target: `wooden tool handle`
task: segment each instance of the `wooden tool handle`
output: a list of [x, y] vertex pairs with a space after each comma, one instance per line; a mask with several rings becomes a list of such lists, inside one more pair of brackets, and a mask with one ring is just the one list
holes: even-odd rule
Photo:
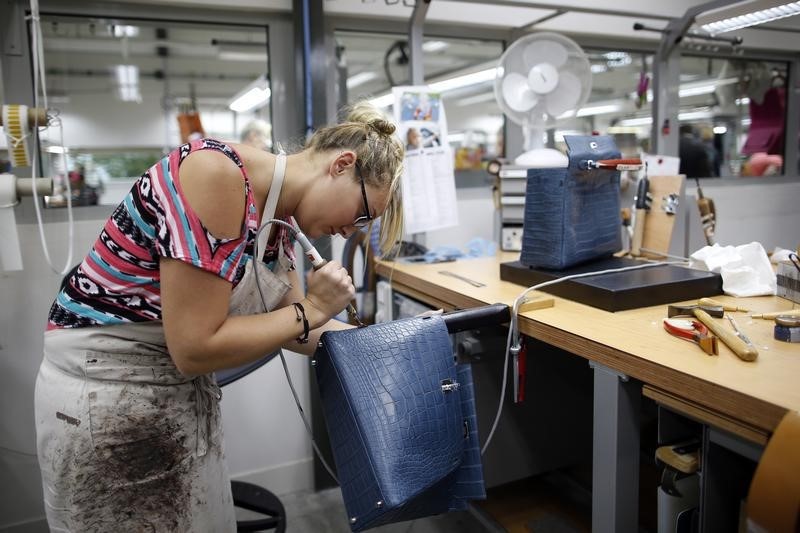
[[636, 256], [641, 256], [641, 248], [643, 240], [645, 221], [647, 211], [644, 209], [637, 209], [636, 213], [633, 236], [631, 242], [631, 255]]
[[707, 313], [701, 309], [694, 309], [694, 315], [741, 359], [748, 362], [757, 360], [758, 352], [754, 347], [750, 346], [737, 336], [734, 331], [723, 326], [717, 322]]
[[789, 310], [783, 311], [766, 313], [758, 314], [753, 314], [751, 318], [758, 318], [768, 320], [774, 320], [778, 316], [782, 315], [793, 316], [800, 316], [800, 309]]
[[716, 300], [709, 298], [700, 298], [697, 303], [702, 306], [722, 307], [724, 311], [728, 311], [735, 312], [735, 311], [746, 312], [749, 310], [748, 309], [739, 307], [734, 305], [725, 304]]

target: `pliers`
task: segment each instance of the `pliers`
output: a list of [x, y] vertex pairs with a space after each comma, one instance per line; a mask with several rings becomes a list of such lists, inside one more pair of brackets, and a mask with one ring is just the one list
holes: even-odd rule
[[716, 336], [710, 335], [707, 326], [696, 320], [676, 318], [664, 318], [663, 323], [665, 330], [674, 336], [688, 340], [697, 343], [704, 352], [710, 355], [718, 355], [718, 340]]

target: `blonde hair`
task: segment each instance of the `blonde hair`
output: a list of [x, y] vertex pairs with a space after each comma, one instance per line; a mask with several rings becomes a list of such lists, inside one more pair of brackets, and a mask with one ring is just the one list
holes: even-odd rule
[[353, 150], [357, 156], [357, 162], [366, 184], [376, 188], [389, 191], [389, 202], [381, 218], [380, 239], [380, 250], [385, 256], [401, 240], [403, 232], [403, 214], [400, 183], [405, 153], [404, 145], [395, 134], [396, 126], [385, 118], [378, 109], [365, 101], [351, 106], [344, 122], [317, 130], [306, 144], [306, 148], [317, 152], [346, 149]]

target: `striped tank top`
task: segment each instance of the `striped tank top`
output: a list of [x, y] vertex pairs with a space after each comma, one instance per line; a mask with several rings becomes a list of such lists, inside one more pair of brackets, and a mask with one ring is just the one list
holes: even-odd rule
[[[178, 147], [150, 168], [137, 180], [128, 194], [111, 215], [89, 253], [81, 263], [66, 276], [50, 310], [47, 329], [74, 328], [161, 320], [161, 302], [159, 261], [161, 257], [176, 259], [217, 275], [235, 286], [243, 276], [245, 263], [253, 256], [255, 237], [258, 227], [257, 211], [250, 183], [239, 155], [230, 146], [212, 139], [201, 139]], [[206, 149], [215, 150], [224, 154], [240, 168], [245, 185], [246, 213], [241, 236], [230, 239], [218, 239], [209, 232], [184, 198], [179, 179], [180, 164], [193, 151]], [[289, 259], [294, 262], [293, 245], [286, 229], [280, 225], [277, 234]], [[263, 258], [269, 267], [275, 267], [279, 246], [268, 246]]]

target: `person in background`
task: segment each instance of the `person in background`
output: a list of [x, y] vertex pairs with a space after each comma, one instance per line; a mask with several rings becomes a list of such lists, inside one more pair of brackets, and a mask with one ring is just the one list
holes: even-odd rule
[[345, 269], [334, 260], [307, 275], [307, 292], [302, 292], [295, 264], [293, 232], [276, 222], [262, 232], [266, 246], [256, 245], [259, 226], [270, 218], [297, 225], [312, 239], [325, 235], [348, 235], [381, 217], [381, 248], [388, 251], [402, 235], [400, 187], [404, 149], [392, 125], [373, 106], [357, 105], [344, 123], [319, 129], [298, 153], [275, 155], [252, 146], [202, 139], [180, 146], [146, 171], [111, 215], [86, 258], [65, 277], [50, 311], [35, 392], [36, 437], [48, 524], [53, 531], [150, 531], [233, 532], [236, 528], [228, 471], [225, 464], [219, 402], [222, 397], [213, 372], [243, 366], [283, 347], [311, 355], [322, 331], [352, 327], [332, 319], [354, 298], [354, 286]]
[[263, 150], [271, 151], [272, 147], [272, 129], [270, 124], [260, 119], [256, 119], [247, 124], [243, 130], [240, 137], [241, 143], [250, 146]]
[[715, 136], [713, 129], [710, 125], [706, 125], [701, 128], [701, 141], [706, 151], [709, 162], [709, 166], [710, 172], [709, 176], [714, 177], [720, 177], [721, 165], [722, 159], [719, 151], [715, 145]]
[[710, 177], [712, 174], [711, 167], [706, 149], [702, 142], [698, 139], [694, 129], [690, 124], [682, 124], [680, 127], [679, 149], [680, 165], [679, 172], [690, 178]]

